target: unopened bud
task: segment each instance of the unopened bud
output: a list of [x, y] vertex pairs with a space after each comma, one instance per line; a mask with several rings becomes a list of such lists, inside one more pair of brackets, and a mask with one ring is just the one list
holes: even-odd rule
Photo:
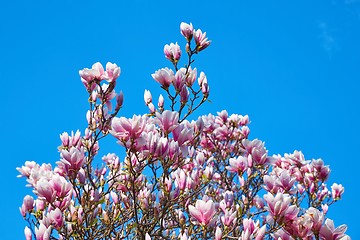
[[144, 100], [146, 104], [147, 105], [152, 102], [152, 96], [150, 91], [145, 89], [144, 94]]
[[164, 105], [164, 97], [160, 94], [159, 98], [158, 99], [158, 107], [161, 109], [163, 109]]
[[122, 107], [123, 103], [124, 95], [123, 97], [123, 93], [121, 90], [120, 93], [117, 95], [116, 100], [116, 110], [120, 109]]

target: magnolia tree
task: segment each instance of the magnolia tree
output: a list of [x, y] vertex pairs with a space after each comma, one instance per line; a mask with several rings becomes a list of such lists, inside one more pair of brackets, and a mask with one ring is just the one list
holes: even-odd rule
[[[351, 239], [345, 233], [347, 226], [335, 227], [333, 221], [326, 217], [329, 206], [340, 199], [344, 189], [341, 184], [333, 184], [329, 190], [326, 183], [331, 169], [321, 160], [306, 160], [301, 152], [297, 151], [291, 154], [269, 156], [263, 142], [257, 139], [249, 140], [249, 117], [235, 114], [230, 115], [224, 110], [215, 115], [209, 114], [190, 121], [189, 116], [209, 98], [209, 87], [206, 75], [193, 67], [193, 57], [211, 45], [204, 31], [193, 29], [192, 24], [181, 23], [180, 31], [186, 40], [184, 65], [178, 66], [182, 53], [178, 44], [164, 45], [164, 56], [171, 62], [172, 68], [162, 68], [151, 75], [159, 83], [168, 100], [160, 95], [155, 105], [150, 91], [145, 90], [144, 100], [149, 109], [149, 113], [128, 118], [117, 116], [123, 104], [123, 94], [115, 92], [116, 81], [120, 74], [120, 68], [115, 64], [107, 62], [105, 70], [99, 62], [78, 72], [89, 96], [89, 108], [86, 115], [88, 125], [84, 132], [61, 133], [60, 159], [55, 166], [28, 161], [18, 169], [21, 177], [25, 177], [34, 194], [25, 196], [20, 211], [28, 224], [25, 228], [25, 238], [38, 240], [59, 239], [243, 239]], [[111, 135], [115, 137], [120, 148], [125, 149], [122, 158], [111, 152], [94, 163], [98, 155], [100, 140]]]

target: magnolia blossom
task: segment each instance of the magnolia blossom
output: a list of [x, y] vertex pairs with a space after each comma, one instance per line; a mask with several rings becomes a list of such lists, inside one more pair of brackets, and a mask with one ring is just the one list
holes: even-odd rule
[[85, 162], [85, 157], [84, 148], [80, 148], [80, 149], [75, 147], [71, 147], [70, 150], [62, 150], [61, 153], [62, 158], [61, 161], [65, 164], [68, 171], [77, 171], [82, 167]]
[[29, 212], [33, 210], [34, 206], [34, 200], [32, 196], [28, 195], [26, 195], [23, 200], [23, 203], [20, 209], [21, 214], [25, 217], [27, 212]]
[[108, 82], [112, 82], [116, 81], [116, 80], [120, 75], [121, 71], [120, 67], [119, 67], [114, 63], [107, 62], [106, 67], [105, 77]]
[[44, 199], [48, 202], [50, 203], [54, 202], [54, 201], [56, 197], [56, 192], [52, 187], [51, 183], [47, 180], [42, 178], [42, 179], [39, 180], [36, 185], [35, 188], [34, 192], [40, 197]]
[[291, 198], [288, 194], [284, 194], [280, 192], [278, 192], [275, 196], [270, 193], [264, 194], [264, 198], [268, 205], [268, 210], [272, 217], [281, 221], [285, 221], [292, 220], [296, 217], [299, 211], [299, 209], [294, 205], [290, 205]]
[[178, 125], [179, 116], [177, 112], [173, 112], [168, 110], [166, 110], [162, 113], [156, 113], [156, 116], [157, 122], [161, 128], [165, 133], [168, 133], [174, 130]]
[[331, 190], [332, 194], [332, 197], [336, 200], [340, 199], [342, 195], [344, 192], [344, 187], [340, 184], [335, 183], [331, 186], [332, 192]]
[[240, 156], [237, 158], [230, 158], [229, 161], [229, 166], [225, 167], [231, 172], [235, 172], [240, 174], [241, 175], [247, 168], [248, 159], [245, 157]]
[[189, 211], [192, 217], [194, 217], [200, 224], [205, 226], [209, 224], [213, 219], [214, 216], [216, 212], [215, 205], [213, 201], [211, 200], [205, 201], [201, 200], [197, 200], [195, 206], [189, 205]]
[[140, 116], [134, 115], [132, 119], [128, 119], [124, 117], [116, 118], [112, 120], [110, 133], [121, 141], [127, 141], [130, 139], [135, 139], [139, 138], [144, 129], [146, 125], [146, 119], [144, 116]]
[[199, 29], [194, 32], [194, 37], [196, 44], [196, 50], [199, 52], [205, 49], [210, 45], [211, 41], [210, 42], [206, 36], [206, 32], [203, 33], [200, 29]]
[[192, 23], [188, 24], [184, 22], [183, 21], [180, 25], [180, 33], [188, 40], [186, 41], [191, 41], [192, 37], [193, 37], [193, 33], [194, 29], [193, 28]]
[[50, 239], [51, 227], [47, 227], [42, 223], [40, 223], [39, 227], [35, 227], [35, 230], [36, 240], [48, 240]]
[[56, 229], [57, 227], [57, 229], [62, 227], [64, 223], [63, 214], [62, 216], [62, 211], [58, 208], [56, 208], [56, 209], [50, 212], [47, 217], [49, 218], [49, 219], [53, 224]]
[[161, 84], [162, 87], [166, 89], [174, 82], [175, 78], [174, 73], [171, 69], [167, 68], [163, 68], [161, 69], [155, 72], [155, 73], [151, 75], [154, 79], [156, 81]]
[[325, 222], [320, 231], [320, 235], [321, 239], [327, 240], [328, 239], [333, 239], [337, 240], [341, 239], [343, 240], [348, 239], [350, 240], [350, 237], [345, 234], [345, 232], [347, 229], [346, 225], [342, 225], [336, 228], [335, 228], [333, 220], [327, 219], [326, 218]]
[[180, 47], [177, 43], [170, 43], [170, 45], [166, 44], [164, 47], [164, 51], [165, 57], [169, 60], [174, 63], [177, 63], [179, 60], [181, 56], [181, 52]]
[[179, 92], [180, 92], [185, 84], [186, 80], [186, 70], [185, 68], [181, 68], [176, 72], [174, 82], [173, 80], [173, 85], [176, 91]]

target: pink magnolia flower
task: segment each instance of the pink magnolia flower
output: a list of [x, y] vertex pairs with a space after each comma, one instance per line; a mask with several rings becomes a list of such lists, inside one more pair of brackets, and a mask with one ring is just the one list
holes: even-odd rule
[[114, 63], [109, 62], [106, 64], [106, 68], [105, 77], [108, 82], [112, 82], [116, 81], [116, 80], [120, 75], [121, 71], [120, 67], [119, 67]]
[[48, 218], [56, 229], [58, 229], [62, 227], [64, 223], [64, 221], [62, 213], [60, 209], [58, 208], [54, 209], [56, 210], [50, 211], [50, 212], [47, 216]]
[[312, 160], [311, 164], [314, 169], [315, 172], [317, 177], [323, 181], [326, 181], [330, 173], [330, 168], [327, 166], [325, 166], [323, 160], [319, 159], [315, 160]]
[[88, 91], [89, 92], [93, 91], [96, 87], [98, 82], [99, 83], [102, 80], [106, 78], [106, 77], [104, 74], [104, 69], [100, 62], [96, 62], [98, 63], [93, 64], [91, 69], [85, 68], [84, 69], [79, 71], [79, 74], [81, 78], [81, 80]]
[[75, 134], [74, 134], [73, 130], [71, 133], [71, 137], [67, 132], [65, 132], [61, 134], [60, 133], [60, 137], [62, 144], [63, 147], [69, 147], [76, 146], [80, 143], [79, 139], [80, 141], [81, 134], [79, 130], [77, 130]]
[[276, 184], [280, 187], [287, 192], [291, 191], [290, 190], [293, 186], [296, 180], [295, 177], [291, 176], [289, 172], [290, 171], [282, 170], [279, 176]]
[[179, 60], [181, 56], [181, 52], [180, 47], [178, 44], [179, 43], [170, 43], [170, 45], [166, 44], [164, 47], [164, 51], [165, 57], [169, 60], [174, 63], [177, 63]]
[[271, 159], [268, 157], [266, 148], [264, 147], [264, 143], [261, 141], [257, 139], [251, 141], [247, 139], [244, 139], [242, 142], [243, 145], [246, 150], [247, 150], [248, 154], [251, 154], [252, 161], [253, 161], [255, 165], [257, 165], [261, 166], [266, 164], [270, 162]]
[[191, 205], [189, 205], [189, 211], [190, 215], [198, 221], [201, 225], [205, 226], [209, 224], [212, 220], [214, 215], [215, 215], [216, 211], [214, 202], [211, 200], [206, 201], [206, 202], [202, 200], [197, 200], [195, 204], [195, 206]]
[[344, 186], [343, 188], [342, 184], [340, 184], [334, 183], [331, 187], [332, 191], [330, 192], [332, 192], [332, 196], [335, 200], [339, 200], [344, 192]]
[[61, 162], [62, 162], [66, 165], [65, 168], [69, 171], [74, 171], [76, 172], [84, 165], [85, 161], [85, 157], [84, 148], [71, 147], [69, 150], [61, 150], [61, 155], [62, 157]]
[[173, 83], [173, 85], [176, 91], [179, 92], [180, 92], [185, 84], [186, 78], [186, 70], [185, 68], [181, 68], [176, 72], [175, 77]]
[[192, 39], [194, 30], [192, 24], [193, 23], [188, 24], [184, 22], [183, 21], [180, 25], [180, 31], [183, 36], [188, 40], [186, 41], [190, 41]]
[[252, 239], [259, 240], [263, 239], [266, 229], [266, 225], [265, 225], [260, 228], [259, 225], [259, 221], [255, 222], [251, 219], [246, 218], [244, 219], [243, 220], [243, 231], [240, 238], [238, 239], [243, 240], [248, 240]]
[[277, 183], [277, 179], [276, 176], [272, 175], [265, 175], [263, 178], [263, 179], [265, 186], [264, 184], [264, 189], [268, 191], [269, 192], [274, 193], [278, 192], [279, 187], [278, 187], [276, 183]]
[[25, 217], [27, 212], [29, 212], [33, 210], [34, 206], [34, 200], [32, 196], [28, 195], [26, 195], [23, 200], [23, 203], [20, 209], [21, 214]]
[[178, 186], [180, 190], [184, 190], [186, 186], [187, 177], [185, 172], [181, 169], [176, 170], [178, 171], [173, 172], [173, 178], [175, 178], [175, 182], [177, 186]]
[[31, 173], [31, 170], [38, 165], [36, 162], [32, 161], [26, 161], [24, 167], [23, 165], [20, 169], [20, 167], [17, 167], [16, 170], [20, 172], [20, 175], [16, 176], [19, 177], [29, 177]]
[[35, 200], [35, 205], [37, 210], [41, 210], [41, 211], [45, 209], [45, 203], [41, 198], [40, 200], [39, 198]]
[[174, 112], [167, 110], [166, 110], [161, 113], [156, 112], [156, 121], [157, 123], [164, 132], [165, 133], [169, 133], [175, 129], [178, 125], [179, 116], [178, 112]]
[[324, 219], [324, 213], [320, 212], [318, 209], [311, 207], [306, 211], [305, 215], [309, 216], [312, 222], [312, 230], [315, 232], [319, 232], [322, 226]]
[[281, 228], [281, 229], [278, 230], [274, 233], [270, 235], [273, 237], [273, 239], [280, 240], [294, 240], [294, 238], [288, 233]]
[[162, 69], [155, 71], [155, 73], [151, 75], [154, 79], [156, 81], [161, 84], [161, 85], [164, 89], [168, 89], [169, 86], [174, 82], [175, 78], [174, 73], [171, 69], [167, 68], [162, 68]]
[[210, 42], [206, 36], [206, 32], [202, 33], [203, 32], [199, 29], [194, 32], [194, 37], [196, 44], [196, 51], [199, 52], [205, 49], [210, 45], [211, 41]]
[[63, 198], [66, 196], [71, 195], [72, 191], [72, 184], [69, 182], [62, 176], [55, 174], [50, 181], [50, 183], [56, 194], [59, 198]]
[[229, 166], [225, 167], [231, 172], [234, 172], [239, 174], [240, 175], [245, 172], [248, 166], [247, 167], [248, 159], [246, 157], [240, 156], [236, 158], [230, 158], [229, 161]]
[[264, 197], [265, 201], [266, 201], [268, 206], [268, 210], [272, 217], [277, 219], [282, 222], [283, 221], [287, 221], [292, 220], [297, 217], [299, 210], [296, 205], [290, 205], [291, 201], [291, 197], [287, 194], [284, 194], [280, 192], [278, 192], [275, 196], [270, 193], [265, 194]]
[[134, 115], [132, 119], [128, 119], [124, 117], [116, 118], [116, 117], [112, 120], [110, 133], [115, 137], [121, 141], [125, 141], [125, 142], [131, 139], [135, 140], [135, 139], [139, 138], [145, 127], [147, 122], [145, 117], [144, 116], [140, 116]]
[[221, 221], [224, 225], [228, 227], [236, 222], [236, 211], [233, 212], [232, 210], [228, 210], [226, 209], [224, 214], [225, 215], [221, 216]]
[[172, 131], [174, 140], [178, 142], [180, 146], [181, 146], [190, 142], [193, 138], [193, 130], [190, 128], [186, 126], [185, 127], [184, 121], [183, 123], [179, 125]]
[[146, 143], [144, 147], [144, 154], [146, 155], [150, 155], [154, 157], [161, 157], [166, 154], [167, 154], [168, 150], [168, 139], [163, 137], [160, 137], [159, 133], [156, 132], [156, 133], [151, 132], [145, 135], [146, 136], [145, 139]]
[[34, 192], [40, 197], [44, 199], [48, 202], [51, 203], [55, 200], [56, 194], [56, 192], [52, 187], [51, 183], [47, 180], [43, 178], [41, 178], [37, 183], [35, 187]]
[[198, 83], [201, 90], [205, 98], [207, 98], [209, 94], [210, 89], [208, 83], [206, 76], [204, 73], [205, 72], [201, 72], [199, 77], [198, 79]]
[[207, 78], [206, 77], [202, 80], [201, 89], [201, 90], [205, 98], [207, 98], [209, 94], [210, 90], [210, 88], [208, 84]]
[[41, 222], [39, 226], [40, 227], [35, 227], [35, 230], [36, 240], [49, 240], [50, 238], [51, 230], [51, 226], [47, 227]]
[[326, 218], [325, 222], [320, 231], [320, 235], [321, 239], [326, 240], [330, 239], [335, 240], [344, 239], [342, 240], [349, 239], [350, 239], [345, 233], [347, 229], [347, 227], [346, 225], [342, 225], [336, 228], [335, 228], [333, 220], [327, 219]]
[[85, 68], [84, 69], [79, 71], [79, 75], [81, 76], [81, 80], [86, 83], [88, 83], [91, 81], [96, 80], [98, 81], [102, 79], [103, 77], [104, 72], [104, 68], [102, 67], [101, 63], [97, 62], [98, 63], [93, 64], [91, 69]]
[[207, 82], [206, 76], [204, 72], [201, 72], [199, 77], [198, 80], [198, 84], [201, 88], [203, 82], [206, 81]]
[[93, 98], [94, 103], [96, 101], [96, 97], [100, 99], [103, 103], [105, 102], [107, 108], [111, 111], [112, 109], [112, 104], [111, 100], [115, 98], [116, 97], [116, 93], [114, 89], [114, 84], [109, 84], [103, 83], [102, 85], [97, 87], [97, 92], [94, 91], [93, 93], [97, 94]]

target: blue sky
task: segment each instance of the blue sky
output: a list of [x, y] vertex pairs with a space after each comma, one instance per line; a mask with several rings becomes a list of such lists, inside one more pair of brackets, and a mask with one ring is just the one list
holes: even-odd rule
[[[248, 114], [251, 120], [251, 137], [264, 140], [271, 154], [302, 150], [307, 159], [322, 158], [332, 169], [329, 183], [342, 183], [345, 187], [344, 199], [331, 207], [328, 216], [335, 220], [335, 225], [348, 224], [348, 234], [354, 239], [360, 239], [358, 219], [360, 213], [358, 205], [359, 134], [360, 108], [359, 86], [360, 66], [360, 0], [298, 1], [222, 1], [220, 5], [217, 1], [192, 4], [188, 1], [61, 1], [22, 1], [16, 0], [3, 2], [0, 11], [0, 73], [2, 105], [0, 122], [2, 127], [0, 145], [2, 156], [2, 182], [1, 201], [3, 206], [0, 226], [3, 239], [23, 239], [24, 224], [18, 210], [24, 195], [30, 193], [30, 189], [26, 188], [24, 179], [16, 179], [16, 168], [27, 160], [55, 163], [58, 159], [59, 133], [84, 128], [87, 97], [77, 71], [98, 61], [104, 64], [108, 61], [117, 63], [123, 69], [117, 87], [124, 92], [125, 100], [122, 115], [127, 116], [148, 112], [143, 102], [143, 89], [150, 89], [155, 97], [161, 92], [150, 74], [162, 67], [169, 66], [163, 55], [163, 45], [177, 41], [181, 46], [185, 43], [179, 32], [180, 21], [192, 22], [194, 26], [207, 32], [213, 44], [196, 58], [195, 66], [206, 73], [211, 89], [210, 102], [194, 115], [213, 113], [226, 109], [231, 113]], [[118, 151], [112, 140], [102, 146], [105, 151]]]

